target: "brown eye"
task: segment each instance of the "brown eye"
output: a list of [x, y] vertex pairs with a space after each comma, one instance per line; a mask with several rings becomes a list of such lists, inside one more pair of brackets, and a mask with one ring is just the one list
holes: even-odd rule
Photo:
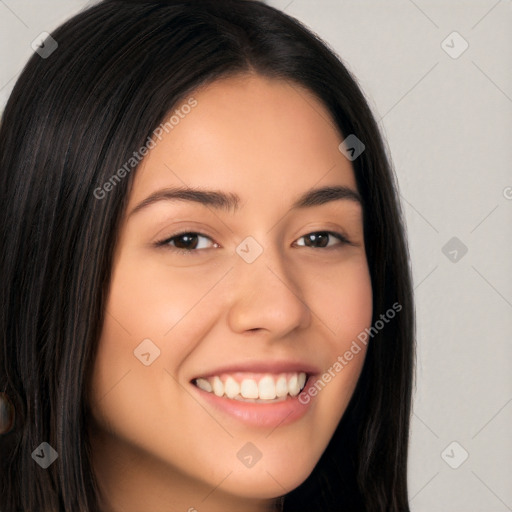
[[194, 233], [186, 233], [173, 237], [172, 241], [174, 241], [174, 247], [181, 249], [188, 249], [186, 250], [196, 249], [198, 244], [198, 235]]
[[214, 243], [211, 238], [203, 234], [194, 232], [181, 232], [173, 235], [155, 244], [159, 247], [163, 247], [181, 252], [196, 252], [203, 249], [207, 249], [211, 247], [218, 247], [218, 244]]
[[[340, 245], [344, 245], [350, 243], [348, 239], [340, 233], [336, 233], [327, 231], [319, 231], [310, 233], [300, 238], [304, 240], [304, 244], [298, 244], [296, 245], [317, 248], [324, 248], [332, 246]], [[331, 243], [329, 242], [334, 239], [338, 239], [338, 243]]]

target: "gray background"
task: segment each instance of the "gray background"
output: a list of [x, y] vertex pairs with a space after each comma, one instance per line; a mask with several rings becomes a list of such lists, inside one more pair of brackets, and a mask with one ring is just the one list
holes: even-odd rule
[[[512, 330], [512, 228], [512, 143], [512, 0], [492, 0], [448, 2], [425, 0], [359, 1], [272, 0], [268, 3], [298, 18], [326, 40], [358, 78], [386, 138], [397, 175], [407, 223], [414, 280], [418, 325], [418, 360], [409, 473], [411, 508], [414, 512], [493, 512], [512, 511], [512, 383], [510, 334]], [[22, 67], [32, 53], [31, 43], [42, 31], [51, 32], [56, 26], [91, 3], [83, 0], [0, 0], [0, 112]], [[458, 56], [466, 43], [470, 46]]]

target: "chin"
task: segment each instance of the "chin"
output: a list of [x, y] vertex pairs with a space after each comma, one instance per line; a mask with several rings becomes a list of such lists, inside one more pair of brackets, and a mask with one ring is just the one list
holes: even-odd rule
[[[222, 486], [225, 491], [238, 495], [253, 499], [273, 499], [288, 493], [302, 484], [309, 476], [312, 472], [315, 466], [316, 460], [312, 460], [308, 463], [295, 461], [293, 455], [288, 454], [281, 456], [277, 461], [267, 460], [265, 463], [262, 457], [252, 468], [239, 467], [233, 471]], [[230, 470], [226, 467], [226, 475]]]

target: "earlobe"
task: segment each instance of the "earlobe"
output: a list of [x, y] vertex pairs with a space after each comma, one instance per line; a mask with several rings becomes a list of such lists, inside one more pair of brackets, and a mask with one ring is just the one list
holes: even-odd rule
[[0, 436], [9, 433], [12, 429], [14, 425], [15, 421], [15, 409], [11, 401], [6, 393], [0, 393]]

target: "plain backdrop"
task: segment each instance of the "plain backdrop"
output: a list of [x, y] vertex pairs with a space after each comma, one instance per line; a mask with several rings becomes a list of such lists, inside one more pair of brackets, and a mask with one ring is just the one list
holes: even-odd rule
[[[416, 0], [270, 0], [270, 4], [301, 20], [323, 38], [356, 76], [374, 112], [387, 142], [398, 180], [407, 226], [414, 280], [418, 329], [417, 375], [410, 447], [409, 486], [412, 512], [512, 512], [512, 374], [511, 370], [512, 352], [512, 143], [512, 0], [444, 1]], [[0, 0], [0, 112], [21, 70], [32, 53], [31, 42], [43, 32], [51, 32], [59, 24], [92, 3], [81, 0]]]

